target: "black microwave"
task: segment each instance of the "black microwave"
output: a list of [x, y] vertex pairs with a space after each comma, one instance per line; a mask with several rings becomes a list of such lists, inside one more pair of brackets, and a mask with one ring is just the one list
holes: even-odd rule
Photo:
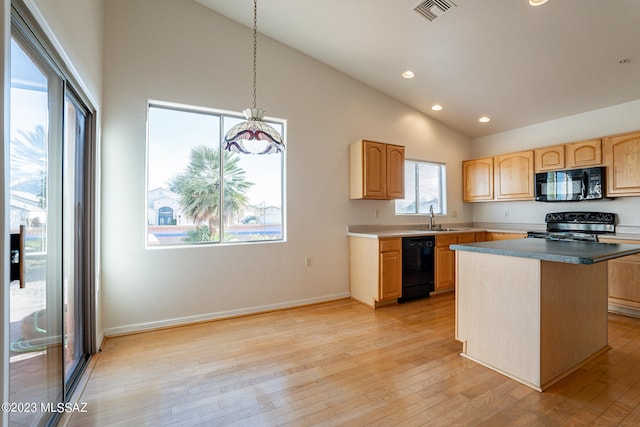
[[535, 174], [535, 200], [548, 202], [565, 201], [599, 200], [604, 198], [605, 184], [605, 167], [593, 167], [595, 168], [565, 170], [545, 172]]

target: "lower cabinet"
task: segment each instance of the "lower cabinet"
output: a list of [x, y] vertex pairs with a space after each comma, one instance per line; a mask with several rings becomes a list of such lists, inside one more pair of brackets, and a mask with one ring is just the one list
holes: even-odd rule
[[[608, 261], [608, 299], [610, 311], [640, 317], [640, 254], [636, 254]], [[609, 239], [601, 239], [602, 242], [640, 244], [640, 241], [621, 240]]]
[[436, 235], [435, 262], [435, 282], [434, 286], [435, 292], [439, 292], [453, 290], [455, 286], [455, 251], [449, 249], [449, 245], [458, 243], [458, 235]]
[[382, 301], [392, 299], [396, 299], [400, 297], [402, 292], [402, 255], [401, 250], [402, 244], [402, 240], [397, 237], [392, 239], [379, 239], [379, 274], [378, 301]]
[[[349, 236], [350, 272], [350, 293], [352, 298], [364, 304], [374, 308], [385, 304], [394, 303], [402, 296], [402, 238], [372, 238]], [[485, 241], [491, 233], [479, 232], [455, 233], [437, 234], [435, 241], [435, 269], [434, 288], [436, 293], [455, 290], [455, 274], [456, 270], [455, 251], [448, 249], [450, 245], [460, 243], [471, 243]], [[506, 232], [516, 237], [522, 236]]]
[[436, 236], [435, 261], [435, 282], [434, 287], [436, 292], [452, 291], [455, 287], [455, 273], [456, 269], [455, 258], [455, 251], [449, 249], [449, 245], [456, 244], [471, 243], [485, 241], [487, 232], [475, 232], [473, 233], [449, 234]]
[[489, 241], [505, 240], [512, 239], [526, 238], [527, 236], [526, 234], [522, 233], [499, 232], [498, 232], [487, 232], [486, 235], [486, 240]]
[[402, 288], [402, 238], [367, 238], [350, 236], [349, 241], [350, 263], [350, 293], [352, 298], [372, 307], [395, 302], [401, 296]]

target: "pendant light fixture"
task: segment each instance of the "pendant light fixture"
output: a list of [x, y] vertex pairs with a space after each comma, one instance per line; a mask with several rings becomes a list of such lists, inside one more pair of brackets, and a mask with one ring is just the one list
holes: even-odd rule
[[254, 0], [253, 41], [253, 107], [243, 110], [246, 120], [232, 127], [227, 133], [224, 139], [223, 148], [228, 151], [246, 154], [267, 154], [278, 153], [284, 151], [284, 144], [281, 136], [274, 128], [263, 121], [265, 111], [256, 107], [256, 85], [257, 51], [257, 0]]

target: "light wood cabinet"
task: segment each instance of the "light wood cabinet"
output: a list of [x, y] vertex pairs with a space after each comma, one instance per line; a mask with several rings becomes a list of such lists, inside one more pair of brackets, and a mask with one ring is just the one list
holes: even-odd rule
[[494, 199], [494, 190], [493, 186], [494, 178], [494, 162], [493, 157], [489, 157], [471, 160], [463, 161], [463, 200], [468, 202], [479, 201], [489, 201]]
[[535, 173], [542, 172], [563, 169], [565, 168], [565, 145], [557, 145], [555, 146], [545, 147], [534, 150]]
[[535, 172], [541, 172], [557, 170], [599, 166], [602, 165], [602, 139], [593, 139], [560, 145], [539, 148], [534, 150], [534, 156]]
[[594, 139], [566, 144], [565, 143], [566, 161], [566, 169], [598, 166], [602, 165], [602, 139]]
[[387, 184], [387, 197], [391, 199], [404, 199], [404, 171], [405, 149], [401, 146], [387, 144], [386, 148], [387, 164], [386, 182]]
[[374, 308], [381, 305], [396, 302], [401, 295], [402, 289], [402, 238], [387, 238], [381, 239], [357, 237], [350, 236], [349, 241], [350, 263], [350, 292], [353, 299]]
[[534, 200], [534, 154], [533, 150], [525, 151], [501, 155], [494, 157], [494, 188], [496, 200]]
[[[615, 259], [608, 261], [608, 296], [609, 310], [615, 312], [632, 315], [636, 317], [640, 317], [640, 254], [637, 254]], [[610, 239], [602, 238], [600, 242], [617, 243], [640, 244], [640, 241], [636, 241], [617, 239]]]
[[524, 233], [501, 232], [486, 232], [486, 241], [491, 241], [504, 240], [524, 238], [528, 236]]
[[434, 286], [435, 292], [439, 292], [454, 289], [455, 285], [455, 252], [449, 248], [449, 245], [458, 243], [458, 235], [436, 235], [435, 260], [435, 281]]
[[455, 273], [456, 269], [455, 258], [455, 251], [449, 249], [449, 245], [454, 244], [472, 243], [485, 241], [486, 237], [486, 232], [476, 232], [472, 233], [451, 234], [441, 235], [436, 235], [435, 258], [435, 281], [434, 286], [435, 292], [441, 292], [453, 290], [455, 287]]
[[640, 132], [636, 132], [603, 138], [603, 156], [606, 169], [607, 191], [606, 195], [609, 197], [624, 196], [640, 196]]
[[402, 292], [402, 266], [401, 239], [397, 238], [391, 239], [380, 239], [379, 286], [378, 301], [382, 301], [390, 299], [396, 299], [400, 297]]
[[400, 199], [404, 197], [404, 147], [396, 145], [382, 143], [373, 141], [361, 140], [350, 145], [350, 199]]

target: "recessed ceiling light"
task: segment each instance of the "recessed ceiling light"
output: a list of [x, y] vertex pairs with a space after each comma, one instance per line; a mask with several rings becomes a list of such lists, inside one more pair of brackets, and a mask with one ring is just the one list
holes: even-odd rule
[[489, 117], [485, 116], [478, 118], [478, 121], [482, 123], [486, 123], [490, 121], [491, 119]]
[[433, 111], [440, 111], [444, 108], [441, 105], [437, 104], [436, 104], [431, 107]]
[[539, 6], [547, 2], [549, 0], [529, 0], [529, 5], [534, 6]]
[[407, 70], [402, 73], [402, 77], [403, 77], [406, 79], [410, 79], [415, 77], [415, 73], [414, 72], [410, 70]]

